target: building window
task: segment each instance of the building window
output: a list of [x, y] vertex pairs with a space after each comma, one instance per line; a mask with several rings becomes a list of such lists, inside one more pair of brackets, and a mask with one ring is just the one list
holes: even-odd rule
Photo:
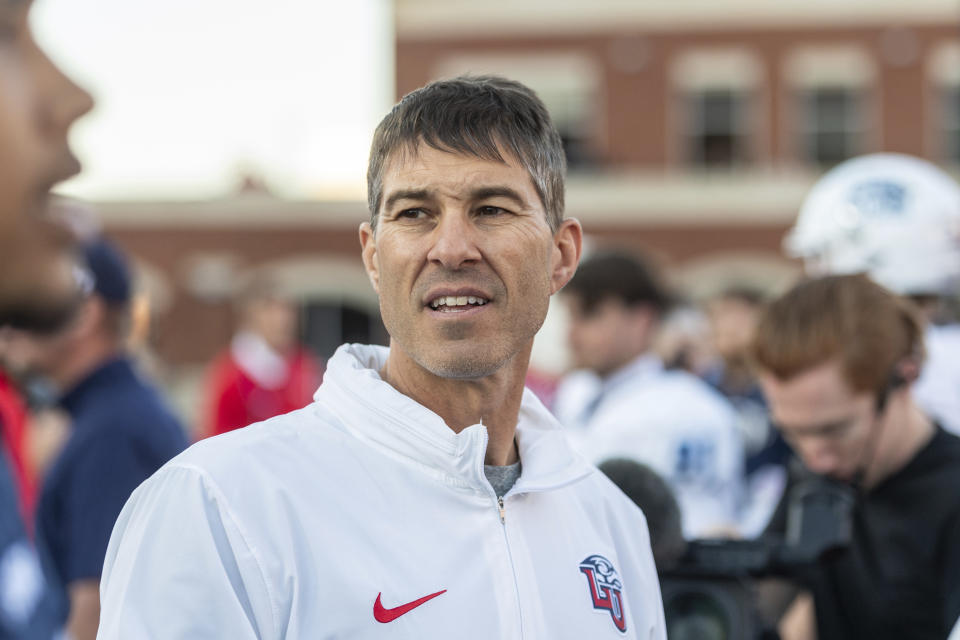
[[824, 167], [832, 166], [861, 153], [863, 148], [864, 127], [862, 90], [838, 87], [824, 87], [804, 89], [800, 94], [800, 140], [799, 147], [806, 161]]
[[325, 360], [330, 358], [341, 344], [354, 342], [378, 344], [387, 344], [388, 336], [379, 315], [347, 303], [324, 300], [307, 301], [301, 308], [300, 321], [300, 338], [315, 354]]
[[687, 119], [687, 155], [689, 163], [694, 166], [713, 169], [732, 168], [748, 163], [749, 152], [746, 110], [748, 95], [743, 90], [720, 89], [705, 89], [686, 93]]
[[960, 166], [960, 84], [943, 88], [942, 95], [942, 115], [945, 162]]
[[566, 155], [568, 168], [573, 170], [586, 169], [596, 164], [596, 159], [591, 150], [591, 140], [593, 133], [590, 124], [595, 117], [594, 109], [590, 96], [579, 93], [550, 92], [541, 90], [540, 95], [561, 138]]

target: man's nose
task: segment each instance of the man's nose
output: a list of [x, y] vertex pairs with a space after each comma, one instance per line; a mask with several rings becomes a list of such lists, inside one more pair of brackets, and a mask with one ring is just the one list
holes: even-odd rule
[[44, 124], [54, 135], [62, 135], [69, 129], [73, 122], [93, 108], [94, 102], [90, 94], [78, 85], [56, 66], [38, 46], [34, 45], [34, 62], [37, 73], [41, 77], [40, 106]]
[[479, 261], [481, 256], [478, 244], [477, 230], [465, 213], [455, 212], [442, 214], [437, 225], [432, 232], [431, 245], [428, 255], [428, 259], [448, 269], [457, 269], [467, 264]]

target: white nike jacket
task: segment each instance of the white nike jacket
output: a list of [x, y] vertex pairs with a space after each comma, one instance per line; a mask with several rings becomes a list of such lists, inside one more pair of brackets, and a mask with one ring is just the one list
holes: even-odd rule
[[102, 614], [98, 640], [179, 639], [402, 639], [413, 640], [461, 638], [538, 640], [623, 638], [666, 639], [659, 588], [644, 515], [603, 476], [570, 449], [556, 421], [529, 391], [525, 392], [516, 433], [523, 473], [500, 505], [482, 470], [488, 434], [480, 423], [455, 434], [439, 416], [393, 389], [377, 375], [388, 354], [385, 348], [345, 344], [330, 361], [314, 403], [304, 409], [196, 444], [166, 465], [134, 492], [118, 519], [108, 548], [101, 583]]

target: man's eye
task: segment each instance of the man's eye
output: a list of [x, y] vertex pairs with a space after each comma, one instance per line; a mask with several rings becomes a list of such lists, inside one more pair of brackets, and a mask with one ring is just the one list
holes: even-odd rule
[[426, 214], [422, 209], [416, 208], [401, 210], [396, 216], [396, 218], [401, 219], [417, 219], [422, 217]]
[[477, 213], [482, 216], [495, 216], [500, 215], [506, 213], [506, 210], [499, 207], [493, 206], [483, 206], [478, 208]]

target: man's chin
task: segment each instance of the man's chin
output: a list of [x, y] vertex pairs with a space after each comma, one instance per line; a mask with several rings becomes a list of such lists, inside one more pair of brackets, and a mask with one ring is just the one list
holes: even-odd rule
[[500, 363], [492, 363], [474, 360], [459, 360], [454, 362], [445, 362], [437, 363], [432, 366], [428, 367], [432, 374], [440, 378], [448, 379], [467, 380], [479, 380], [495, 373], [500, 367]]
[[453, 349], [452, 351], [441, 355], [422, 358], [419, 364], [439, 378], [465, 380], [478, 380], [489, 376], [500, 370], [505, 365], [505, 359], [496, 357], [488, 351], [476, 349]]

